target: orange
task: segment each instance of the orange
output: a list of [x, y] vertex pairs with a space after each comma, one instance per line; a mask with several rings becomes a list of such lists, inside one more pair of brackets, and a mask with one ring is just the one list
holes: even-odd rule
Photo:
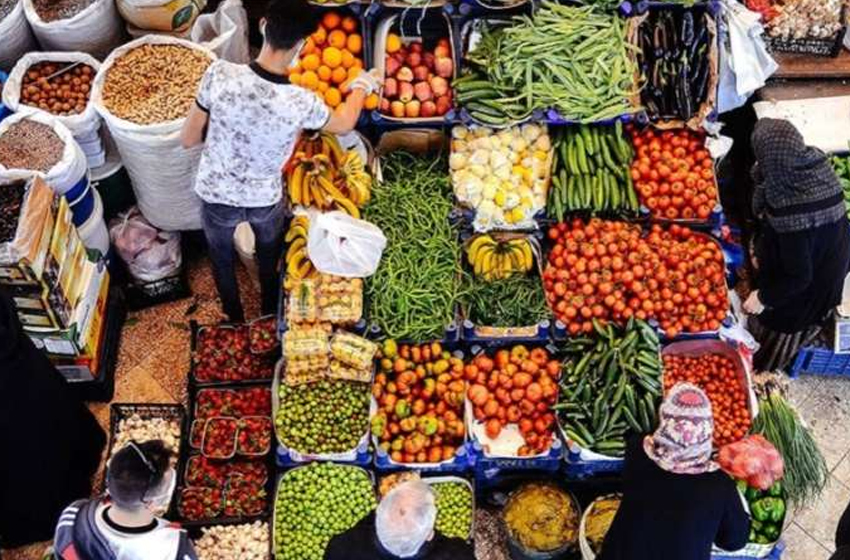
[[336, 11], [330, 11], [325, 13], [322, 19], [321, 23], [326, 29], [331, 30], [336, 29], [340, 25], [341, 21], [341, 17]]
[[342, 49], [342, 66], [345, 68], [351, 68], [355, 62], [355, 58], [353, 54], [347, 49]]
[[364, 104], [364, 108], [368, 110], [373, 110], [378, 108], [379, 102], [379, 96], [375, 93], [371, 93], [366, 99]]
[[319, 78], [323, 81], [329, 81], [332, 76], [332, 69], [325, 65], [323, 65], [318, 68], [317, 73]]
[[356, 78], [359, 74], [361, 70], [362, 69], [356, 66], [352, 66], [354, 67], [349, 68], [347, 74], [347, 76], [348, 80], [352, 80]]
[[347, 72], [343, 67], [338, 67], [333, 70], [332, 77], [332, 82], [335, 84], [340, 84], [346, 80], [347, 76]]
[[288, 72], [292, 73], [293, 72], [298, 72], [302, 69], [301, 62], [300, 60], [299, 60], [295, 62], [295, 64], [288, 69]]
[[329, 88], [324, 95], [324, 99], [327, 105], [333, 108], [337, 107], [342, 101], [342, 97], [340, 91], [335, 88]]
[[324, 28], [320, 26], [311, 36], [312, 39], [316, 46], [320, 46], [324, 44], [327, 38], [327, 33]]
[[360, 35], [355, 33], [350, 35], [347, 37], [346, 46], [348, 50], [355, 54], [359, 54], [362, 50], [362, 39]]
[[301, 51], [300, 56], [302, 58], [307, 55], [308, 55], [317, 51], [317, 48], [312, 38], [313, 37], [308, 37]]
[[330, 88], [330, 84], [326, 82], [322, 81], [318, 81], [318, 87], [316, 88], [319, 93], [324, 93]]
[[315, 90], [319, 81], [316, 73], [311, 70], [306, 70], [301, 76], [300, 81], [300, 85], [311, 90]]
[[300, 65], [303, 69], [308, 70], [316, 70], [320, 66], [321, 62], [317, 54], [310, 54], [301, 59]]
[[328, 44], [333, 47], [339, 48], [343, 48], [346, 46], [347, 38], [345, 32], [339, 29], [337, 29], [330, 32], [328, 36]]
[[291, 84], [296, 85], [301, 85], [301, 79], [302, 77], [300, 73], [296, 72], [290, 72], [289, 76], [289, 80]]
[[391, 54], [399, 51], [402, 45], [400, 37], [395, 34], [391, 33], [387, 36], [386, 45], [386, 51]]
[[323, 50], [322, 55], [322, 62], [331, 68], [336, 68], [341, 65], [342, 59], [342, 53], [338, 48], [334, 47], [328, 47]]
[[341, 26], [344, 31], [351, 33], [357, 30], [358, 24], [356, 18], [349, 16], [347, 16], [342, 19]]

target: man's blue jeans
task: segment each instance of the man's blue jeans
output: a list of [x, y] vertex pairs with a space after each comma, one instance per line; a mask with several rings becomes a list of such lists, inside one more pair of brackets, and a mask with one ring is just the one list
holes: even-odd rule
[[202, 222], [213, 266], [214, 279], [218, 290], [224, 312], [232, 322], [244, 322], [244, 313], [240, 300], [235, 271], [234, 234], [236, 227], [242, 222], [248, 222], [255, 236], [255, 253], [258, 263], [263, 315], [276, 313], [279, 287], [279, 279], [277, 264], [281, 254], [285, 222], [282, 202], [269, 207], [245, 208], [204, 202], [202, 210]]

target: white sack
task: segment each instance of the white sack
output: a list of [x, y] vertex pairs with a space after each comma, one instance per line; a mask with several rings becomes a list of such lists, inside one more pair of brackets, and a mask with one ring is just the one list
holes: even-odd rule
[[241, 0], [224, 0], [213, 14], [199, 15], [191, 29], [191, 40], [211, 50], [220, 58], [234, 63], [247, 64], [250, 60], [248, 36], [248, 17]]
[[24, 12], [23, 1], [19, 0], [9, 14], [0, 21], [0, 66], [0, 70], [9, 71], [22, 55], [37, 48], [37, 44]]
[[43, 21], [35, 10], [32, 0], [22, 0], [26, 17], [37, 39], [43, 50], [64, 51], [82, 51], [88, 53], [101, 60], [108, 55], [110, 51], [123, 41], [123, 26], [113, 0], [96, 0], [90, 5], [72, 17], [48, 22]]

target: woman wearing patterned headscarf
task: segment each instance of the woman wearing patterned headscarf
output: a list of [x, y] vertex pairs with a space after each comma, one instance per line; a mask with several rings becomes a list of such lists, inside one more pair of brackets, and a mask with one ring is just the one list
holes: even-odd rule
[[722, 472], [712, 458], [713, 419], [710, 401], [702, 390], [692, 384], [680, 383], [673, 387], [660, 408], [660, 423], [654, 434], [629, 440], [625, 457], [623, 499], [605, 540], [599, 560], [709, 560], [713, 543], [726, 550], [737, 550], [748, 544], [749, 520], [733, 480]]
[[790, 364], [800, 347], [814, 340], [841, 299], [844, 279], [850, 264], [850, 230], [841, 185], [826, 155], [818, 149], [806, 146], [801, 135], [789, 121], [763, 118], [756, 125], [751, 139], [756, 159], [752, 174], [756, 185], [753, 201], [754, 214], [760, 219], [760, 230], [754, 245], [757, 288], [744, 303], [744, 310], [751, 314], [749, 328], [762, 346], [753, 360], [757, 370], [784, 369]]

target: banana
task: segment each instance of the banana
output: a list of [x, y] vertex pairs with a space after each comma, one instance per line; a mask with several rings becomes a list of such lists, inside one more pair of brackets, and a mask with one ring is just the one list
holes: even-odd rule
[[329, 154], [337, 166], [344, 161], [346, 155], [335, 135], [328, 133], [322, 133], [321, 138], [323, 149], [327, 147]]
[[359, 219], [360, 215], [359, 209], [354, 204], [352, 201], [344, 197], [334, 200], [334, 204], [335, 204], [343, 211], [353, 217]]
[[285, 258], [285, 262], [289, 263], [297, 253], [305, 251], [307, 242], [306, 238], [302, 237], [299, 237], [292, 242], [289, 246]]
[[306, 258], [304, 259], [296, 271], [296, 277], [300, 279], [306, 278], [313, 266], [310, 260]]
[[305, 260], [308, 265], [312, 266], [309, 260], [305, 250], [305, 252], [299, 252], [294, 255], [292, 259], [286, 262], [286, 268], [287, 274], [292, 275], [293, 278], [298, 279], [303, 278], [303, 275], [299, 274], [300, 269], [304, 267]]
[[523, 242], [520, 246], [521, 251], [523, 256], [523, 266], [525, 271], [531, 270], [533, 266], [534, 260], [530, 244], [527, 240], [523, 240]]
[[307, 230], [304, 225], [298, 223], [297, 225], [293, 219], [292, 224], [287, 232], [285, 236], [285, 242], [289, 243], [294, 241], [299, 238], [307, 238]]
[[484, 246], [494, 245], [495, 243], [492, 237], [488, 235], [480, 235], [474, 239], [469, 245], [467, 252], [471, 259], [475, 259], [476, 253]]

